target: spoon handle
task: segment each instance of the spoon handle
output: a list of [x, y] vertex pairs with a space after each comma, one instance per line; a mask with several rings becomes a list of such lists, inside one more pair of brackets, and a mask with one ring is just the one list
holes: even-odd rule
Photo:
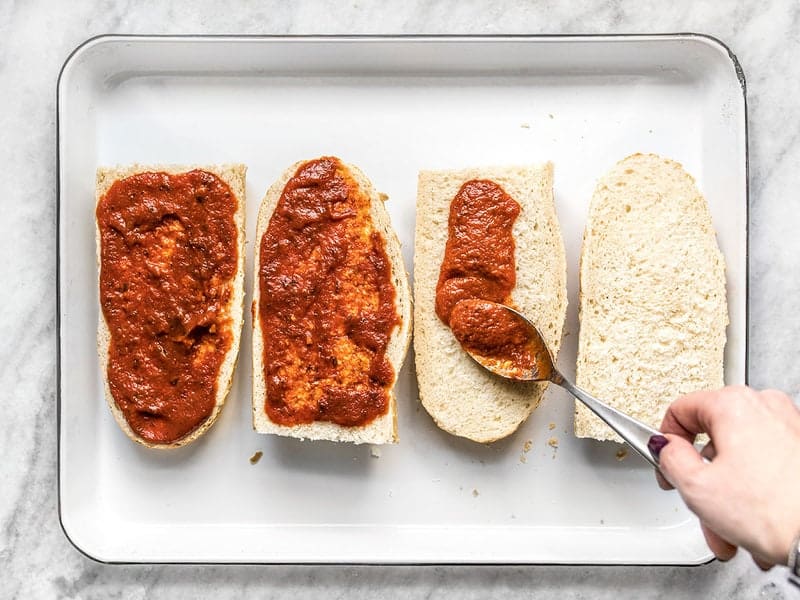
[[640, 455], [653, 466], [657, 469], [659, 468], [659, 459], [648, 450], [648, 442], [652, 435], [662, 435], [658, 431], [606, 404], [562, 377], [557, 376], [553, 378], [553, 382], [566, 389], [613, 429], [618, 434]]

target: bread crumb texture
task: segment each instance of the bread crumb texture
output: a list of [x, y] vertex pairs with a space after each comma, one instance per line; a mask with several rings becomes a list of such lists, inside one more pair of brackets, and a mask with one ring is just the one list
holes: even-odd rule
[[[723, 357], [728, 316], [726, 300], [724, 258], [719, 249], [707, 204], [691, 177], [679, 163], [653, 154], [635, 154], [621, 161], [598, 182], [591, 203], [583, 241], [580, 269], [580, 329], [576, 375], [577, 384], [596, 396], [657, 429], [669, 404], [673, 399], [692, 391], [718, 388], [723, 385]], [[620, 441], [618, 436], [590, 411], [576, 402], [575, 433], [578, 437]]]

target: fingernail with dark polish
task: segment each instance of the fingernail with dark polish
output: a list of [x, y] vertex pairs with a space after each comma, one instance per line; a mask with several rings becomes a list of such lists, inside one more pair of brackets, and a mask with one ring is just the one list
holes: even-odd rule
[[649, 438], [648, 444], [648, 448], [650, 452], [655, 458], [659, 458], [661, 450], [668, 444], [669, 440], [665, 437], [661, 435], [654, 435]]

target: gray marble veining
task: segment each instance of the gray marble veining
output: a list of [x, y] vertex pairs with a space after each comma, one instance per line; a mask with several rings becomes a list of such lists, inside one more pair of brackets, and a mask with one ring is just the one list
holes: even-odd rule
[[4, 412], [0, 438], [3, 460], [0, 494], [0, 556], [3, 574], [0, 598], [194, 598], [204, 594], [233, 599], [246, 594], [283, 598], [311, 595], [354, 598], [380, 597], [473, 598], [492, 596], [562, 598], [754, 598], [800, 598], [800, 591], [786, 582], [785, 571], [759, 572], [746, 556], [697, 568], [437, 567], [307, 567], [103, 566], [86, 559], [69, 544], [58, 525], [56, 494], [55, 325], [55, 84], [60, 66], [73, 48], [90, 36], [103, 33], [591, 33], [690, 31], [709, 33], [726, 42], [738, 56], [747, 75], [750, 131], [751, 383], [758, 387], [775, 387], [800, 396], [798, 293], [797, 258], [800, 253], [800, 172], [800, 116], [795, 105], [800, 94], [800, 5], [790, 0], [723, 2], [594, 1], [480, 2], [474, 0], [386, 2], [221, 2], [215, 1], [133, 2], [122, 0], [57, 2], [4, 0], [0, 5], [0, 160], [3, 166], [0, 279], [2, 286], [0, 376]]

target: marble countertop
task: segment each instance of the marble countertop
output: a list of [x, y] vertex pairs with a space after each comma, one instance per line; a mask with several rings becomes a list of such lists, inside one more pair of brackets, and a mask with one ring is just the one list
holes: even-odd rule
[[800, 94], [800, 5], [790, 0], [742, 0], [722, 10], [720, 2], [588, 1], [493, 2], [416, 0], [405, 2], [264, 2], [76, 0], [67, 3], [0, 1], [0, 164], [5, 165], [2, 201], [0, 281], [5, 281], [0, 326], [5, 343], [0, 351], [0, 387], [6, 412], [0, 434], [0, 452], [4, 458], [0, 491], [0, 555], [4, 576], [0, 598], [193, 598], [209, 593], [218, 598], [237, 598], [247, 594], [284, 598], [317, 593], [346, 598], [431, 597], [477, 598], [489, 596], [559, 598], [754, 598], [800, 598], [800, 591], [787, 582], [785, 569], [762, 574], [744, 554], [726, 564], [716, 562], [700, 567], [426, 567], [107, 566], [95, 563], [72, 548], [60, 529], [57, 512], [55, 329], [55, 84], [60, 67], [70, 51], [90, 36], [105, 33], [589, 33], [704, 32], [722, 39], [739, 58], [747, 77], [750, 142], [751, 383], [757, 387], [776, 387], [800, 397], [797, 342], [800, 337], [800, 320], [796, 313], [800, 283], [795, 270], [800, 250], [800, 170], [800, 116], [795, 103]]

